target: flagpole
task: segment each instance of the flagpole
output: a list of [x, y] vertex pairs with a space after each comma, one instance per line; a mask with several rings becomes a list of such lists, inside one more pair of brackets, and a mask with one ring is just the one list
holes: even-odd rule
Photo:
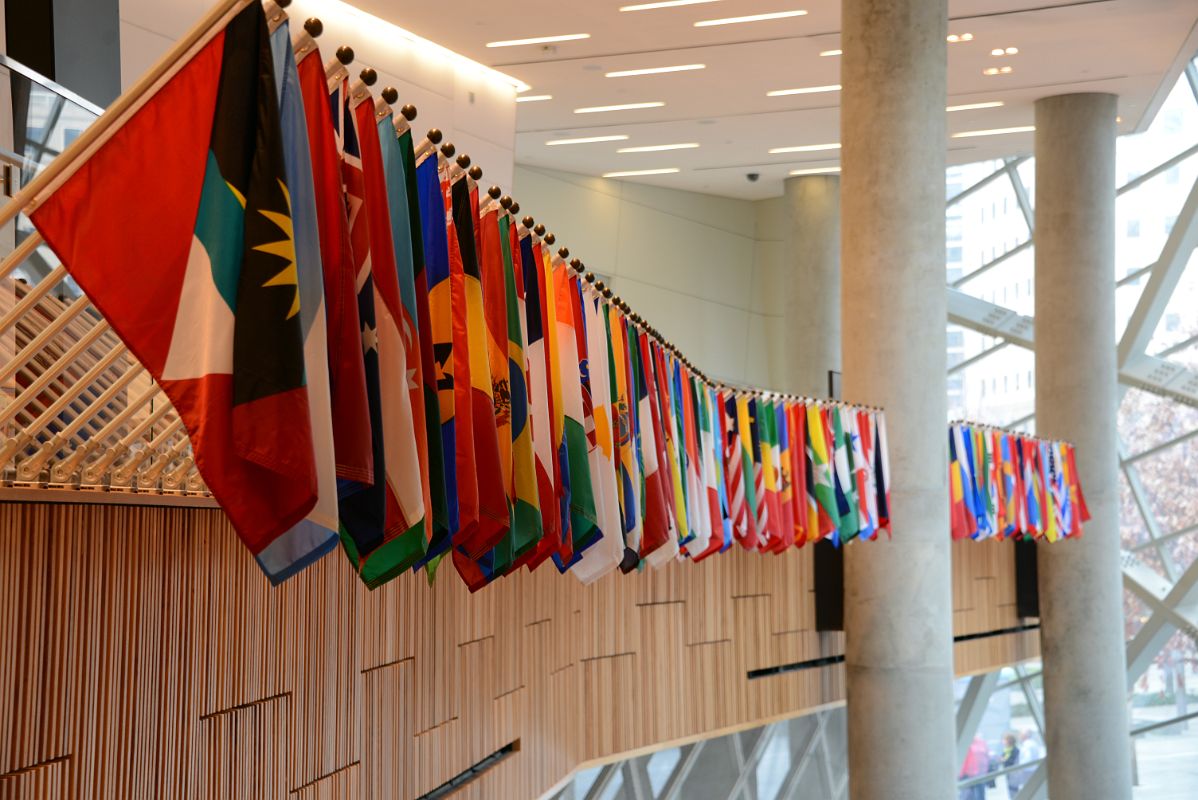
[[101, 147], [200, 50], [238, 13], [256, 0], [221, 0], [132, 86], [118, 97], [106, 111], [86, 128], [81, 135], [0, 209], [0, 225], [8, 222], [24, 209], [31, 212], [64, 182], [97, 150]]

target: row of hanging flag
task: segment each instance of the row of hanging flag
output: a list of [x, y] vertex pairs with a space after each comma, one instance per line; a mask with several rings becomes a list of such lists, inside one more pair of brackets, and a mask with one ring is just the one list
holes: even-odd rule
[[[480, 195], [474, 180], [433, 138], [416, 143], [407, 120], [346, 72], [347, 47], [325, 67], [311, 29], [292, 40], [285, 14], [271, 3], [270, 20], [257, 1], [235, 0], [223, 18], [188, 46], [190, 54], [115, 118], [102, 118], [65, 160], [48, 194], [29, 203], [31, 221], [108, 322], [163, 388], [186, 426], [200, 474], [269, 579], [277, 584], [341, 545], [360, 578], [372, 589], [411, 569], [426, 568], [431, 579], [447, 555], [471, 591], [525, 566], [553, 565], [588, 582], [614, 570], [706, 557], [733, 547], [776, 553], [826, 537], [838, 543], [890, 531], [885, 417], [879, 410], [725, 387], [710, 381], [562, 250], [497, 190]], [[970, 451], [968, 533], [1006, 524], [987, 503], [1012, 496], [975, 477], [985, 474], [985, 441]], [[1053, 507], [1046, 496], [1024, 515], [1030, 531]], [[146, 185], [143, 166], [153, 165], [155, 181]]]
[[1048, 440], [967, 422], [953, 422], [949, 428], [949, 473], [952, 538], [957, 539], [984, 539], [989, 538], [1044, 539], [1050, 542], [1082, 535], [1082, 523], [1090, 518], [1078, 476], [1073, 445], [1062, 441]]

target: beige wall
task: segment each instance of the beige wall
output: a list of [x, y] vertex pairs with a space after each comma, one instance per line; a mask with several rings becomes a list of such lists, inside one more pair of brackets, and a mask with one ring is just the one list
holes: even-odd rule
[[711, 377], [766, 387], [779, 387], [781, 372], [778, 348], [770, 346], [781, 334], [782, 293], [778, 291], [785, 235], [781, 199], [755, 202], [648, 186], [631, 181], [611, 180], [517, 165], [513, 193], [521, 205], [521, 212], [533, 215], [593, 271], [609, 278], [614, 289]]

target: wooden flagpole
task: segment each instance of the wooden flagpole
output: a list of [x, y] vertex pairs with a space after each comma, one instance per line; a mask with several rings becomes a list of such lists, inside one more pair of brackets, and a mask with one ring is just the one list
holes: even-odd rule
[[67, 148], [0, 209], [0, 226], [24, 210], [31, 212], [64, 182], [164, 85], [238, 13], [255, 0], [221, 0], [200, 20], [130, 88], [126, 91]]

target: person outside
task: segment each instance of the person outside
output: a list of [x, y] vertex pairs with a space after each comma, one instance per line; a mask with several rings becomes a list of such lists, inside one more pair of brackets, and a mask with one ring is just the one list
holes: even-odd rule
[[[1020, 760], [1020, 753], [1016, 736], [1013, 732], [1007, 732], [1002, 737], [1003, 747], [1001, 758], [1001, 768], [1008, 769], [1016, 766]], [[1018, 778], [1018, 771], [1013, 771], [1006, 773], [1008, 790], [1010, 798], [1015, 798], [1023, 784]]]

